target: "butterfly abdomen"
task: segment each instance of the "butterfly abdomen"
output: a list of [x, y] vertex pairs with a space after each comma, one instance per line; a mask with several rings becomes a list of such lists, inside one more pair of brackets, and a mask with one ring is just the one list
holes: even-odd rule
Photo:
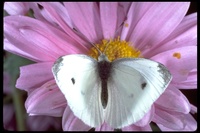
[[102, 90], [101, 91], [101, 100], [103, 108], [105, 109], [107, 105], [108, 99], [108, 94], [107, 85], [107, 81], [110, 75], [111, 65], [111, 63], [107, 61], [100, 61], [98, 64], [98, 70], [99, 76], [101, 79]]

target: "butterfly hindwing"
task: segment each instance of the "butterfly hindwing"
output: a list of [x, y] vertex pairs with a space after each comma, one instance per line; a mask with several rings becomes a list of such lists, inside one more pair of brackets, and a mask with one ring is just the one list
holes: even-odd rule
[[163, 93], [169, 83], [171, 79], [171, 75], [167, 69], [161, 64], [153, 61], [141, 58], [127, 58], [125, 59], [119, 59], [113, 62], [112, 67], [111, 75], [108, 81], [108, 103], [105, 114], [105, 120], [111, 127], [116, 128], [121, 128], [127, 126], [136, 122], [140, 120], [149, 110], [154, 101]]
[[55, 62], [55, 63], [52, 69], [56, 82], [60, 89], [63, 94], [64, 94], [69, 106], [75, 115], [88, 125], [92, 127], [96, 127], [101, 125], [103, 122], [103, 109], [100, 100], [100, 96], [101, 86], [99, 76], [97, 72], [97, 61], [90, 57], [85, 55], [69, 55], [61, 57]]

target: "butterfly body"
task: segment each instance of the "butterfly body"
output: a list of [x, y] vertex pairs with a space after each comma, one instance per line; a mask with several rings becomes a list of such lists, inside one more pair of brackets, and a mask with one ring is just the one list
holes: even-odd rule
[[152, 105], [165, 90], [172, 78], [170, 72], [161, 64], [157, 62], [142, 58], [126, 58], [118, 59], [110, 63], [108, 59], [104, 54], [101, 54], [98, 59], [98, 61], [86, 55], [68, 55], [61, 57], [57, 60], [53, 66], [52, 71], [55, 78], [57, 84], [64, 95], [69, 105], [75, 116], [76, 116], [89, 126], [93, 127], [97, 127], [101, 125], [105, 122], [112, 127], [116, 129], [122, 128], [129, 125], [134, 123], [142, 119], [146, 113], [150, 110]]

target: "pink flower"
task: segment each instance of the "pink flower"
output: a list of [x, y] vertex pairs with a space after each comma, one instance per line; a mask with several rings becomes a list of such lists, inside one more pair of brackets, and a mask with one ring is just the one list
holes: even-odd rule
[[[146, 3], [142, 2], [124, 3], [125, 2], [114, 3], [110, 2], [100, 3], [73, 3], [69, 2], [59, 3], [29, 3], [29, 6], [33, 9], [35, 18], [20, 16], [9, 16], [4, 18], [4, 49], [8, 51], [36, 62], [37, 63], [26, 66], [20, 67], [20, 76], [16, 83], [16, 87], [28, 92], [28, 97], [25, 104], [28, 113], [34, 115], [62, 116], [62, 124], [63, 130], [88, 130], [92, 127], [87, 126], [83, 122], [73, 115], [73, 113], [68, 106], [65, 98], [57, 86], [53, 77], [51, 70], [53, 64], [60, 56], [78, 53], [83, 54], [87, 54], [91, 45], [88, 40], [93, 43], [98, 43], [103, 39], [108, 39], [116, 37], [115, 33], [119, 35], [121, 39], [131, 42], [131, 46], [133, 46], [141, 51], [143, 57], [157, 61], [165, 65], [173, 75], [173, 80], [165, 91], [154, 104], [149, 112], [140, 121], [122, 129], [124, 131], [130, 130], [143, 131], [151, 131], [150, 121], [156, 123], [159, 128], [164, 131], [188, 130], [193, 132], [197, 127], [197, 122], [189, 112], [197, 112], [196, 107], [192, 105], [179, 89], [193, 89], [197, 88], [197, 25], [197, 13], [185, 16], [190, 4], [186, 2], [168, 3], [150, 2]], [[96, 130], [114, 130], [104, 123], [101, 127], [96, 128]], [[89, 39], [87, 40], [83, 39], [73, 28], [77, 29]], [[117, 32], [116, 31], [122, 22], [124, 22], [123, 29]]]

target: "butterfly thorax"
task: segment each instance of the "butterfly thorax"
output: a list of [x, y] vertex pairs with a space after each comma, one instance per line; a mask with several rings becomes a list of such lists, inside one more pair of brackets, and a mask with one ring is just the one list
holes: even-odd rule
[[108, 60], [106, 56], [102, 54], [103, 55], [100, 55], [98, 59], [99, 59], [98, 64], [98, 69], [99, 77], [100, 77], [102, 82], [101, 83], [102, 87], [101, 96], [101, 100], [103, 108], [105, 109], [107, 105], [108, 97], [107, 82], [108, 79], [110, 75], [111, 65], [111, 64]]

